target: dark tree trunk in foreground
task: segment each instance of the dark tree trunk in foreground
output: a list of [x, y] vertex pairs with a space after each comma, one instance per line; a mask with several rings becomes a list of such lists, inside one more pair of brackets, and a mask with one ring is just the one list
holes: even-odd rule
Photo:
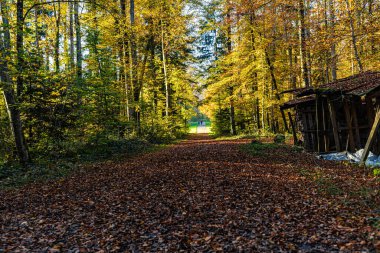
[[17, 20], [16, 29], [17, 27], [16, 36], [16, 40], [17, 62], [17, 96], [19, 100], [23, 91], [23, 79], [24, 57], [24, 23], [23, 19], [24, 11], [24, 1], [22, 0], [17, 0], [16, 7], [17, 5]]
[[61, 14], [61, 6], [59, 2], [58, 3], [58, 11], [54, 6], [54, 13], [56, 21], [56, 36], [55, 40], [54, 53], [55, 69], [56, 73], [59, 73], [60, 69], [60, 61], [59, 57], [60, 55], [59, 51], [60, 41], [60, 32]]
[[74, 18], [75, 22], [76, 38], [76, 55], [77, 61], [76, 65], [77, 71], [77, 75], [78, 79], [82, 79], [82, 53], [81, 34], [81, 26], [79, 16], [79, 4], [78, 2], [74, 2]]
[[0, 76], [3, 88], [3, 93], [6, 103], [7, 110], [8, 112], [12, 130], [19, 159], [22, 164], [27, 164], [30, 160], [29, 153], [26, 145], [24, 136], [22, 123], [15, 94], [12, 83], [12, 79], [9, 73], [8, 63], [6, 59], [9, 55], [11, 48], [10, 44], [11, 42], [11, 38], [9, 28], [9, 24], [7, 11], [6, 0], [1, 0], [1, 10], [2, 20], [4, 25], [3, 30], [3, 40], [1, 41], [0, 48], [1, 57], [0, 58]]

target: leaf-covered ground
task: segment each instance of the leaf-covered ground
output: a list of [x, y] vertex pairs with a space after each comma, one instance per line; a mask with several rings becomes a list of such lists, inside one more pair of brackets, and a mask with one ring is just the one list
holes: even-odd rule
[[224, 251], [275, 252], [350, 252], [354, 251], [373, 252], [380, 250], [379, 213], [379, 180], [363, 173], [363, 169], [317, 160], [312, 156], [286, 146], [269, 145], [252, 152], [255, 147], [247, 146], [248, 140], [215, 141], [203, 136], [198, 136], [163, 150], [121, 162], [111, 162], [95, 165], [69, 178], [46, 184], [31, 185], [17, 190], [0, 192], [0, 252], [128, 252], [183, 251], [220, 252]]

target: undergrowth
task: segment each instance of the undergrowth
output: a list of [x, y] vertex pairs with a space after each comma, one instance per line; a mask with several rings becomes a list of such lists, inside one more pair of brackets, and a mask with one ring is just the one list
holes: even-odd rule
[[251, 155], [257, 156], [259, 155], [263, 155], [269, 151], [279, 149], [285, 149], [290, 152], [292, 152], [299, 153], [303, 151], [303, 148], [299, 146], [291, 146], [283, 143], [267, 142], [255, 141], [258, 139], [267, 138], [269, 137], [259, 137], [255, 136], [245, 135], [244, 137], [242, 136], [235, 136], [236, 139], [253, 139], [252, 143], [246, 144], [241, 146], [242, 151], [243, 151], [250, 154]]
[[241, 149], [245, 152], [255, 156], [262, 155], [266, 152], [270, 150], [273, 150], [279, 147], [280, 145], [281, 144], [272, 143], [268, 143], [254, 142], [249, 144], [243, 145], [242, 144]]
[[76, 171], [80, 166], [92, 163], [100, 162], [108, 160], [120, 160], [140, 154], [153, 151], [159, 149], [165, 145], [154, 145], [146, 141], [137, 139], [106, 140], [104, 139], [91, 139], [86, 142], [64, 142], [56, 144], [49, 143], [37, 149], [31, 150], [33, 162], [25, 168], [21, 167], [16, 161], [8, 162], [4, 162], [0, 163], [0, 189], [6, 189], [18, 187], [35, 182], [42, 182], [61, 178], [67, 176]]

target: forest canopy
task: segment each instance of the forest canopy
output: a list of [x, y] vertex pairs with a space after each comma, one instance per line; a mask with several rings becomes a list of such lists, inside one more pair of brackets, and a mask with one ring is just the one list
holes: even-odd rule
[[169, 141], [182, 136], [188, 131], [188, 122], [195, 114], [197, 105], [212, 121], [213, 132], [218, 135], [259, 132], [284, 132], [287, 127], [283, 122], [279, 105], [292, 97], [282, 91], [305, 87], [312, 87], [367, 70], [378, 70], [380, 63], [379, 41], [380, 37], [380, 3], [376, 0], [299, 0], [295, 1], [277, 0], [219, 0], [199, 1], [193, 0], [129, 1], [54, 0], [50, 1], [30, 0], [1, 0], [0, 76], [2, 96], [0, 100], [0, 161], [8, 161], [17, 158], [25, 164], [42, 151], [60, 152], [64, 147], [102, 141], [114, 141], [137, 138], [155, 142]]
[[375, 0], [271, 0], [249, 1], [216, 0], [211, 2], [207, 17], [206, 29], [214, 30], [217, 35], [216, 41], [224, 41], [223, 49], [216, 51], [217, 61], [210, 66], [209, 73], [205, 86], [207, 87], [202, 110], [215, 122], [213, 131], [221, 134], [245, 132], [251, 132], [257, 130], [273, 132], [284, 131], [288, 126], [284, 125], [279, 105], [292, 97], [288, 94], [283, 95], [283, 91], [306, 87], [313, 87], [365, 71], [378, 70], [380, 66], [380, 52], [379, 48], [380, 32], [380, 2]]
[[1, 39], [0, 51], [1, 55], [0, 70], [2, 96], [0, 100], [0, 160], [11, 160], [17, 156], [23, 164], [31, 160], [31, 152], [37, 153], [51, 149], [59, 151], [66, 145], [78, 145], [100, 139], [113, 140], [139, 138], [155, 141], [171, 140], [183, 135], [187, 130], [186, 123], [194, 113], [193, 79], [187, 67], [188, 62], [192, 60], [189, 47], [192, 40], [187, 25], [191, 17], [184, 12], [186, 1], [171, 0], [157, 1], [63, 1], [2, 0], [1, 5]]

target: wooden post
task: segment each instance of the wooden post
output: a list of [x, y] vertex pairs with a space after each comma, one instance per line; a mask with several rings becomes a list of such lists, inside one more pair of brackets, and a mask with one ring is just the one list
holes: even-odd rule
[[302, 111], [301, 113], [302, 117], [302, 122], [304, 134], [305, 138], [304, 137], [305, 144], [305, 148], [309, 150], [311, 149], [312, 141], [311, 133], [309, 132], [310, 128], [308, 123], [307, 116], [306, 112]]
[[292, 130], [294, 142], [294, 145], [297, 145], [298, 141], [297, 135], [296, 132], [295, 125], [294, 123], [290, 112], [288, 112], [288, 115]]
[[375, 116], [375, 112], [372, 100], [372, 98], [368, 97], [365, 98], [367, 110], [367, 114], [369, 126], [370, 127], [373, 123]]
[[320, 130], [319, 113], [319, 102], [320, 100], [318, 95], [316, 95], [315, 113], [316, 127], [316, 136], [317, 152], [319, 153], [321, 152], [320, 137]]
[[367, 160], [369, 153], [371, 147], [375, 136], [379, 126], [380, 120], [380, 111], [378, 108], [377, 110], [374, 122], [365, 147], [363, 154], [361, 158], [360, 165], [365, 165], [365, 161]]
[[315, 127], [313, 121], [313, 117], [314, 117], [313, 113], [309, 112], [308, 114], [307, 112], [308, 125], [308, 129], [310, 132], [310, 137], [311, 141], [310, 148], [312, 151], [315, 151], [317, 146], [315, 140], [316, 142], [316, 132], [314, 128]]
[[338, 124], [337, 124], [335, 108], [334, 109], [333, 104], [329, 98], [328, 100], [328, 105], [330, 117], [332, 124], [333, 128], [333, 132], [336, 149], [337, 152], [341, 151], [341, 146], [339, 137], [339, 133]]
[[344, 104], [344, 108], [346, 120], [348, 128], [348, 135], [350, 151], [355, 151], [355, 146], [356, 148], [355, 142], [352, 125], [352, 118], [350, 112], [350, 110], [348, 102], [345, 101]]
[[360, 149], [361, 147], [360, 131], [357, 117], [356, 108], [356, 103], [354, 103], [352, 107], [352, 118], [355, 130], [355, 135], [357, 148]]
[[329, 140], [327, 132], [326, 119], [326, 114], [325, 103], [326, 102], [322, 101], [322, 109], [323, 131], [324, 147], [325, 150], [323, 151], [328, 152], [329, 150]]

